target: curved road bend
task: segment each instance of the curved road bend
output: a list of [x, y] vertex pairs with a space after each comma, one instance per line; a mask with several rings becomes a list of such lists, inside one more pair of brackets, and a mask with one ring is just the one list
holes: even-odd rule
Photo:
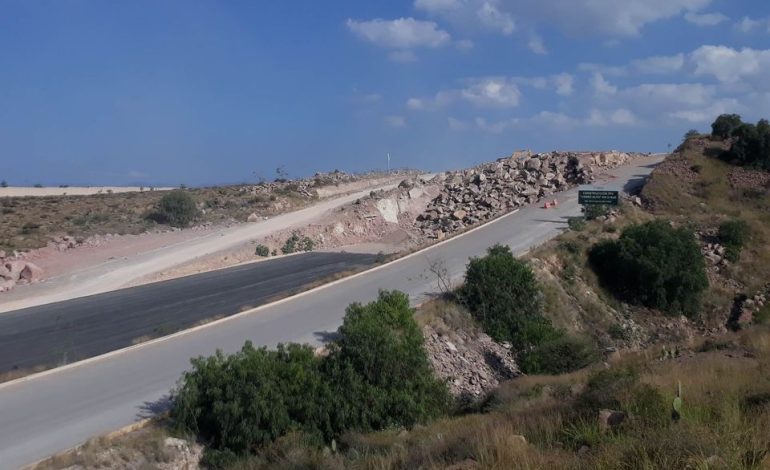
[[[317, 343], [341, 324], [346, 306], [352, 302], [365, 302], [375, 299], [380, 288], [404, 290], [415, 303], [435, 289], [435, 279], [429, 272], [430, 263], [438, 260], [444, 263], [455, 280], [460, 278], [469, 257], [483, 254], [488, 247], [496, 243], [503, 243], [520, 253], [557, 235], [566, 227], [566, 217], [578, 215], [577, 189], [559, 194], [560, 205], [553, 209], [545, 210], [535, 207], [528, 207], [484, 226], [465, 236], [459, 237], [412, 256], [332, 285], [199, 330], [87, 363], [0, 387], [0, 469], [12, 469], [69, 448], [90, 438], [122, 427], [152, 414], [189, 364], [190, 357], [213, 354], [218, 348], [228, 352], [238, 350], [247, 339], [261, 345], [272, 346], [279, 342], [302, 342]], [[614, 176], [612, 185], [628, 188], [641, 185], [653, 166], [663, 158], [659, 155], [610, 171]]]

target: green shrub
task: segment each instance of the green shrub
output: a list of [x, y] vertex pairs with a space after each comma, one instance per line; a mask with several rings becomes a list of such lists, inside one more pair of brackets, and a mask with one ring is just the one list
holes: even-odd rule
[[544, 341], [557, 338], [560, 334], [542, 314], [542, 293], [533, 273], [526, 263], [515, 258], [507, 246], [496, 245], [488, 250], [488, 254], [484, 257], [471, 259], [466, 272], [464, 285], [459, 292], [459, 297], [488, 334], [498, 341], [510, 341], [517, 349], [526, 349], [531, 346], [540, 344]]
[[685, 229], [674, 229], [665, 221], [654, 221], [643, 224], [631, 226], [625, 229], [617, 241], [609, 240], [596, 245], [589, 251], [589, 261], [603, 284], [622, 300], [675, 314], [694, 314], [698, 311], [701, 294], [708, 286], [703, 257], [692, 233]]
[[284, 245], [281, 249], [282, 254], [288, 254], [295, 253], [301, 251], [312, 251], [315, 245], [314, 241], [307, 236], [301, 237], [298, 232], [293, 232], [291, 236], [287, 239]]
[[171, 417], [180, 429], [197, 434], [209, 447], [204, 458], [206, 464], [215, 467], [231, 465], [241, 457], [255, 452], [291, 432], [298, 432], [319, 447], [349, 430], [369, 431], [393, 427], [408, 427], [445, 414], [449, 410], [450, 398], [445, 384], [435, 378], [423, 347], [422, 333], [414, 318], [406, 295], [399, 292], [381, 292], [377, 301], [365, 305], [353, 304], [348, 308], [337, 338], [329, 344], [329, 355], [317, 357], [311, 347], [292, 344], [278, 346], [277, 350], [254, 348], [249, 342], [236, 354], [226, 356], [219, 352], [212, 357], [192, 359], [192, 371], [185, 373], [175, 391]]
[[365, 305], [353, 304], [348, 307], [343, 324], [338, 331], [339, 337], [330, 346], [330, 353], [325, 363], [327, 376], [337, 391], [334, 395], [337, 400], [335, 406], [340, 420], [337, 424], [337, 428], [364, 431], [400, 426], [411, 426], [439, 416], [449, 411], [450, 398], [445, 384], [435, 378], [428, 358], [423, 348], [423, 333], [414, 318], [414, 310], [410, 308], [408, 296], [400, 292], [381, 292], [377, 301]]
[[159, 223], [168, 224], [175, 227], [187, 227], [198, 215], [198, 210], [195, 201], [189, 193], [179, 190], [175, 190], [164, 195], [159, 202], [156, 211], [150, 214], [149, 218]]
[[268, 247], [262, 244], [260, 244], [256, 246], [255, 253], [257, 256], [263, 257], [267, 257], [270, 255], [270, 251]]
[[568, 226], [570, 230], [575, 231], [582, 231], [586, 225], [586, 221], [585, 217], [581, 216], [575, 217], [568, 217]]
[[636, 386], [639, 380], [639, 374], [637, 370], [629, 367], [616, 367], [618, 368], [605, 369], [597, 371], [590, 375], [585, 388], [578, 398], [577, 406], [580, 411], [590, 414], [601, 409], [617, 409], [621, 408], [621, 398], [628, 395], [632, 389]]
[[239, 352], [228, 357], [219, 352], [212, 357], [192, 359], [193, 369], [183, 375], [180, 388], [175, 392], [171, 416], [182, 428], [197, 434], [214, 450], [227, 450], [241, 454], [268, 443], [292, 430], [298, 429], [322, 439], [330, 439], [333, 435], [331, 412], [331, 391], [320, 371], [320, 362], [311, 347], [298, 345], [279, 345], [276, 351], [253, 347], [248, 341]]
[[589, 339], [575, 336], [563, 335], [558, 338], [543, 343], [522, 354], [519, 360], [522, 371], [528, 374], [562, 374], [583, 368], [595, 362], [600, 358], [600, 354], [595, 344]]
[[1, 181], [0, 182], [0, 187], [4, 188], [8, 187], [8, 183], [4, 180], [3, 180]]
[[589, 220], [594, 220], [600, 217], [605, 216], [609, 213], [609, 206], [605, 205], [598, 204], [590, 204], [585, 207], [585, 219], [591, 221]]
[[35, 186], [33, 187], [38, 188], [42, 188], [43, 186], [42, 184], [38, 183], [33, 185]]
[[742, 249], [746, 241], [748, 234], [748, 226], [745, 221], [739, 220], [730, 220], [720, 224], [718, 232], [718, 237], [720, 242], [726, 249], [725, 255], [727, 259], [733, 262], [738, 261]]

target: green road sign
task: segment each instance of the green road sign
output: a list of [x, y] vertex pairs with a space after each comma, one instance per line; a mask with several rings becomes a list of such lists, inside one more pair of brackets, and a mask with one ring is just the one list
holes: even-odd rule
[[579, 190], [579, 204], [584, 205], [618, 205], [619, 201], [619, 191], [593, 190]]

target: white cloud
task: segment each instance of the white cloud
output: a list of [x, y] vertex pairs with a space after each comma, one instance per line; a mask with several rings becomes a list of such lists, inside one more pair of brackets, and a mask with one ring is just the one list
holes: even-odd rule
[[497, 2], [484, 1], [480, 8], [475, 12], [481, 24], [489, 29], [497, 31], [507, 36], [512, 34], [515, 29], [515, 23], [512, 16], [508, 13], [499, 10], [495, 3]]
[[414, 110], [432, 110], [443, 107], [460, 100], [467, 102], [481, 108], [508, 108], [518, 106], [521, 94], [519, 88], [513, 79], [502, 77], [490, 77], [486, 78], [474, 78], [463, 80], [463, 88], [439, 91], [433, 98], [409, 98], [406, 104], [407, 108]]
[[409, 109], [416, 110], [420, 110], [425, 109], [425, 104], [424, 100], [417, 98], [409, 98], [407, 101], [406, 105]]
[[418, 58], [414, 52], [410, 50], [399, 50], [397, 51], [392, 51], [388, 53], [388, 57], [391, 61], [401, 63], [410, 63], [417, 62]]
[[568, 96], [573, 93], [573, 89], [574, 79], [572, 75], [564, 73], [552, 77], [556, 87], [556, 93], [562, 96]]
[[757, 30], [765, 30], [766, 32], [770, 32], [770, 20], [766, 19], [753, 19], [747, 16], [745, 16], [739, 21], [735, 25], [735, 29], [741, 32], [745, 33], [749, 33], [753, 32]]
[[611, 84], [604, 78], [602, 74], [597, 72], [593, 74], [591, 81], [591, 85], [596, 93], [602, 95], [609, 95], [613, 94], [617, 92], [617, 87]]
[[460, 96], [464, 99], [477, 106], [482, 107], [513, 107], [518, 106], [521, 94], [516, 84], [509, 80], [504, 78], [486, 78], [484, 79], [473, 79], [468, 81], [468, 86], [460, 91]]
[[684, 67], [685, 61], [684, 53], [671, 56], [655, 56], [637, 60], [633, 60], [631, 64], [636, 70], [642, 73], [653, 74], [666, 74], [680, 71]]
[[704, 27], [717, 25], [730, 19], [726, 15], [719, 13], [697, 13], [692, 11], [688, 12], [684, 15], [685, 20], [698, 26]]
[[[514, 31], [517, 22], [527, 24], [531, 27], [539, 23], [553, 24], [569, 34], [584, 36], [630, 37], [638, 35], [645, 25], [689, 13], [696, 13], [709, 5], [713, 0], [510, 0], [415, 0], [414, 7], [464, 26], [474, 26], [500, 32], [509, 35]], [[693, 19], [697, 21], [716, 21], [716, 14], [701, 14]]]
[[594, 108], [590, 110], [588, 117], [582, 122], [589, 126], [632, 126], [637, 124], [638, 120], [635, 114], [629, 110], [624, 108], [617, 109], [613, 111], [604, 111]]
[[745, 108], [737, 99], [721, 99], [707, 106], [670, 112], [669, 117], [679, 120], [686, 121], [690, 123], [709, 123], [713, 121], [716, 116], [726, 113], [742, 113]]
[[394, 115], [384, 117], [384, 121], [389, 127], [396, 128], [405, 128], [407, 124], [405, 116]]
[[545, 47], [542, 37], [535, 33], [531, 33], [527, 46], [532, 52], [539, 55], [543, 55], [547, 54], [547, 50]]
[[435, 22], [415, 20], [414, 18], [400, 18], [393, 20], [376, 19], [367, 21], [360, 21], [351, 19], [347, 19], [347, 27], [354, 33], [363, 39], [381, 47], [395, 49], [407, 49], [419, 47], [425, 47], [434, 48], [443, 46], [450, 42], [451, 38], [449, 33], [439, 28]]
[[694, 65], [694, 75], [711, 75], [721, 82], [735, 84], [747, 79], [754, 79], [754, 84], [760, 87], [767, 87], [766, 78], [770, 72], [770, 49], [764, 50], [757, 50], [749, 48], [738, 50], [723, 46], [701, 46], [691, 54], [691, 59]]
[[520, 17], [526, 16], [532, 20], [555, 24], [568, 33], [580, 36], [588, 36], [597, 35], [613, 37], [625, 37], [638, 35], [643, 27], [648, 24], [680, 15], [684, 13], [697, 11], [709, 5], [712, 0], [537, 0], [506, 0], [503, 4], [514, 9]]

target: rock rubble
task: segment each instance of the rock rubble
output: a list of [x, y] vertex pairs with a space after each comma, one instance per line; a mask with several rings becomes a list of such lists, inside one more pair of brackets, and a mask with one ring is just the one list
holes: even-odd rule
[[488, 335], [481, 333], [474, 334], [456, 330], [449, 336], [436, 332], [431, 326], [425, 326], [423, 332], [425, 340], [424, 346], [437, 376], [446, 380], [451, 394], [461, 402], [469, 403], [483, 398], [491, 391], [496, 388], [501, 381], [511, 379], [521, 374], [509, 346], [497, 343]]
[[467, 170], [440, 174], [435, 177], [433, 182], [444, 183], [440, 194], [430, 202], [425, 212], [417, 218], [418, 226], [428, 238], [442, 239], [448, 234], [498, 216], [524, 205], [537, 202], [555, 193], [579, 184], [587, 184], [594, 180], [594, 167], [614, 167], [625, 163], [631, 158], [630, 154], [619, 152], [584, 153], [568, 152], [556, 152], [536, 154], [527, 151], [515, 153], [511, 156]]

